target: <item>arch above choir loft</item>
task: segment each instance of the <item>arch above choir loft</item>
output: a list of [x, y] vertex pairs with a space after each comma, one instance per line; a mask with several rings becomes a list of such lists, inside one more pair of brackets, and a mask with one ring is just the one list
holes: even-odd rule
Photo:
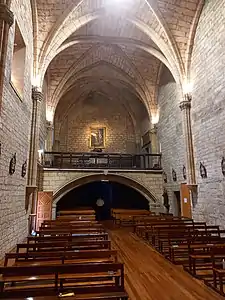
[[67, 194], [74, 189], [83, 185], [94, 182], [108, 181], [118, 183], [130, 187], [135, 190], [147, 199], [149, 203], [150, 208], [158, 209], [162, 209], [162, 178], [161, 171], [150, 172], [143, 174], [143, 172], [119, 172], [115, 173], [111, 172], [90, 172], [66, 171], [60, 171], [60, 177], [58, 174], [57, 170], [53, 170], [45, 169], [43, 175], [43, 191], [53, 191], [52, 209], [54, 217], [55, 216], [56, 206], [59, 200], [63, 198]]

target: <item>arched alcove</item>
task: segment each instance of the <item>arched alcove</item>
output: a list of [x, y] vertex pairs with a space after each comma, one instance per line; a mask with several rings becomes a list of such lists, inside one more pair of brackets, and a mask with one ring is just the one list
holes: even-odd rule
[[[100, 181], [95, 181], [84, 184], [77, 187], [73, 189], [62, 197], [57, 203], [56, 208], [57, 212], [64, 210], [71, 210], [81, 208], [93, 208], [96, 212], [97, 218], [102, 220], [103, 219], [111, 219], [111, 208], [136, 209], [149, 209], [149, 201], [139, 192], [133, 188], [127, 185], [113, 181], [105, 180]], [[99, 210], [96, 203], [98, 199], [102, 199], [104, 202], [104, 206]]]
[[67, 194], [74, 189], [89, 183], [96, 182], [107, 182], [107, 181], [121, 184], [131, 188], [136, 191], [146, 199], [147, 199], [148, 203], [148, 208], [149, 208], [151, 204], [160, 204], [159, 201], [150, 187], [147, 187], [143, 184], [142, 184], [135, 180], [121, 175], [115, 174], [92, 174], [94, 175], [83, 176], [83, 177], [72, 180], [67, 183], [66, 183], [57, 190], [54, 193], [53, 198], [52, 213], [52, 217], [55, 218], [56, 214], [57, 203]]
[[135, 180], [132, 179], [121, 175], [115, 174], [93, 174], [95, 175], [91, 175], [80, 177], [82, 178], [75, 179], [67, 183], [54, 192], [53, 199], [53, 206], [56, 206], [57, 203], [62, 197], [73, 189], [80, 186], [91, 182], [98, 181], [106, 180], [123, 184], [133, 188], [146, 197], [146, 200], [147, 198], [149, 202], [157, 202], [157, 199], [153, 192], [143, 184], [140, 183]]

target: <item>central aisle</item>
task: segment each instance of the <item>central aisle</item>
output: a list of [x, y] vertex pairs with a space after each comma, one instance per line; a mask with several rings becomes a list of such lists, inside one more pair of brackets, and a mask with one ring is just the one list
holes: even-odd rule
[[131, 300], [222, 300], [224, 298], [205, 286], [202, 282], [193, 278], [180, 267], [172, 264], [164, 258], [152, 248], [139, 239], [139, 238], [123, 229], [119, 229], [110, 231], [113, 248], [119, 250], [119, 259], [125, 263], [125, 286]]

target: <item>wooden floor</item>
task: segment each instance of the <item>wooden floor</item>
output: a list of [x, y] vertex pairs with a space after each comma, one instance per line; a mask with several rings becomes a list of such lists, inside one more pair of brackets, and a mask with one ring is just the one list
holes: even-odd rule
[[125, 282], [126, 288], [131, 300], [214, 300], [225, 299], [206, 286], [200, 281], [193, 278], [180, 267], [172, 264], [148, 245], [131, 233], [126, 230], [120, 229], [110, 231], [112, 242], [112, 247], [119, 250], [119, 259], [125, 263]]

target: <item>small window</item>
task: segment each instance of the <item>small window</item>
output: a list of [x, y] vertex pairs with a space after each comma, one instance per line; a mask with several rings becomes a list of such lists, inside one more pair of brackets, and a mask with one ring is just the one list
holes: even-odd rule
[[15, 25], [15, 31], [14, 46], [12, 63], [11, 78], [11, 83], [16, 92], [20, 98], [23, 98], [24, 82], [25, 61], [26, 47], [21, 33], [17, 23]]

